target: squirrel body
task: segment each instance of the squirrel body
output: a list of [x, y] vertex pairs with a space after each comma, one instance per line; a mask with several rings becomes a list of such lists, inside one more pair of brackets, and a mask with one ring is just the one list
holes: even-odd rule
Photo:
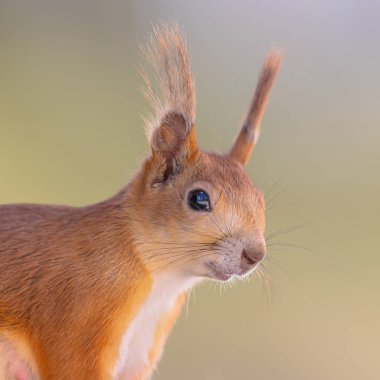
[[204, 278], [222, 281], [251, 273], [265, 256], [265, 205], [262, 193], [254, 187], [244, 169], [258, 136], [259, 128], [268, 96], [281, 60], [279, 52], [271, 52], [266, 62], [247, 118], [230, 152], [226, 154], [206, 153], [198, 148], [195, 133], [195, 95], [184, 38], [177, 26], [162, 25], [155, 29], [152, 41], [145, 51], [161, 92], [160, 98], [145, 75], [146, 93], [155, 110], [155, 119], [146, 121], [151, 153], [130, 183], [114, 196], [97, 204], [81, 207], [21, 204], [0, 206], [0, 378], [6, 380], [86, 380], [144, 380], [150, 377], [162, 353], [167, 336], [179, 314], [189, 289]]

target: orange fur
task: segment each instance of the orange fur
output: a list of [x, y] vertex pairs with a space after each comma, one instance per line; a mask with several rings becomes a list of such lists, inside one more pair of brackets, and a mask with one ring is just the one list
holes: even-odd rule
[[[2, 258], [0, 280], [1, 305], [0, 314], [0, 330], [18, 331], [21, 326], [26, 331], [43, 377], [58, 379], [76, 378], [80, 379], [89, 376], [94, 379], [106, 378], [103, 361], [107, 356], [107, 350], [116, 351], [116, 343], [112, 339], [119, 329], [118, 323], [127, 324], [149, 291], [149, 275], [133, 252], [133, 244], [125, 235], [127, 221], [116, 198], [107, 202], [81, 209], [50, 206], [2, 206], [0, 214], [1, 229], [0, 233]], [[130, 278], [124, 278], [129, 271], [134, 275]], [[25, 284], [18, 287], [12, 284]], [[114, 256], [109, 256], [111, 250]], [[48, 306], [44, 300], [49, 300]], [[119, 226], [114, 223], [120, 221]]]
[[272, 50], [268, 55], [264, 64], [252, 102], [242, 127], [230, 152], [230, 156], [245, 165], [248, 161], [251, 155], [255, 145], [259, 137], [261, 124], [269, 98], [270, 93], [282, 62], [282, 52], [278, 50]]
[[[113, 197], [94, 205], [78, 207], [18, 204], [0, 206], [0, 375], [4, 377], [48, 380], [81, 379], [104, 380], [117, 379], [119, 371], [126, 373], [126, 380], [145, 380], [150, 375], [161, 355], [166, 338], [179, 314], [187, 290], [202, 277], [225, 281], [232, 276], [243, 276], [253, 271], [265, 254], [265, 206], [263, 196], [252, 184], [241, 163], [245, 163], [252, 147], [251, 142], [238, 139], [231, 154], [221, 155], [203, 152], [198, 148], [195, 130], [195, 93], [184, 39], [177, 26], [164, 25], [155, 30], [153, 39], [146, 51], [162, 95], [157, 95], [146, 76], [147, 96], [153, 103], [156, 118], [148, 126], [152, 153], [133, 180]], [[200, 189], [210, 197], [208, 212], [195, 210], [188, 202], [189, 194]], [[266, 99], [260, 105], [257, 109], [261, 120]], [[268, 86], [259, 85], [259, 92], [269, 93]], [[146, 332], [140, 323], [147, 323], [150, 327]]]

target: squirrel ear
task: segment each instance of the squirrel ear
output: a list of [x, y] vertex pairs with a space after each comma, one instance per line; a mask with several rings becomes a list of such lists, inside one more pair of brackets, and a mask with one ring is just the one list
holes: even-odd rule
[[247, 164], [259, 136], [261, 123], [269, 99], [269, 95], [282, 62], [283, 52], [274, 48], [268, 55], [264, 64], [250, 108], [242, 126], [239, 134], [236, 139], [234, 144], [229, 153], [230, 157], [238, 161], [244, 165]]
[[154, 152], [160, 152], [162, 155], [167, 156], [174, 157], [181, 149], [182, 144], [185, 142], [188, 134], [188, 130], [192, 129], [192, 127], [189, 128], [185, 119], [182, 115], [175, 112], [170, 112], [164, 116], [160, 123], [158, 127], [154, 129], [151, 139], [151, 147]]
[[190, 126], [183, 115], [174, 112], [170, 112], [164, 116], [159, 126], [154, 131], [151, 138], [151, 147], [154, 159], [158, 164], [159, 169], [154, 182], [156, 183], [163, 182], [179, 173], [190, 159], [197, 153], [198, 149], [195, 136], [195, 128]]
[[143, 50], [151, 69], [153, 79], [144, 68], [142, 74], [144, 85], [143, 93], [152, 105], [154, 112], [154, 116], [146, 120], [146, 131], [152, 148], [153, 158], [157, 172], [155, 182], [162, 182], [178, 173], [186, 162], [198, 151], [195, 136], [195, 92], [185, 39], [178, 25], [162, 24], [154, 28], [152, 38]]

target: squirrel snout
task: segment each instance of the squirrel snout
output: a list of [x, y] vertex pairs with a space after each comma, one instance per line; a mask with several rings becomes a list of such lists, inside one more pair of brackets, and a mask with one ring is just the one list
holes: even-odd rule
[[266, 247], [265, 242], [260, 242], [251, 247], [247, 247], [242, 250], [241, 257], [242, 261], [246, 263], [251, 266], [256, 264], [262, 260], [265, 256], [266, 252]]

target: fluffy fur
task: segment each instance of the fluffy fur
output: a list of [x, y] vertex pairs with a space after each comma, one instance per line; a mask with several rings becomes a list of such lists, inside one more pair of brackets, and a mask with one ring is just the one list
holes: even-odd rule
[[[146, 120], [146, 129], [147, 135], [150, 140], [156, 128], [160, 126], [162, 118], [169, 113], [174, 113], [182, 115], [185, 120], [185, 129], [187, 133], [194, 126], [196, 113], [196, 100], [194, 84], [192, 76], [185, 38], [178, 25], [162, 24], [154, 29], [152, 37], [148, 45], [142, 48], [151, 70], [142, 69], [142, 75], [145, 85], [142, 91], [151, 104], [154, 111], [154, 117]], [[150, 78], [149, 71], [153, 72], [153, 82]]]

